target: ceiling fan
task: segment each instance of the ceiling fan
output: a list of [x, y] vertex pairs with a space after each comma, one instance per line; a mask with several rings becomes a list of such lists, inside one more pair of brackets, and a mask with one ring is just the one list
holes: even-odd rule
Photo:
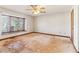
[[39, 5], [30, 5], [31, 9], [25, 9], [27, 10], [31, 10], [33, 14], [45, 13], [46, 13], [45, 7], [43, 7]]

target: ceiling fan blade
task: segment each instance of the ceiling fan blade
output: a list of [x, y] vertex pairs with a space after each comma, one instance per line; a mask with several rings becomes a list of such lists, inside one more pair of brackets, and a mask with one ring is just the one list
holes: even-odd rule
[[31, 5], [32, 9], [37, 9], [37, 5]]
[[41, 9], [40, 12], [46, 13], [46, 10], [45, 9]]
[[39, 8], [42, 9], [46, 9], [43, 7]]
[[40, 13], [46, 13], [46, 11], [40, 11]]

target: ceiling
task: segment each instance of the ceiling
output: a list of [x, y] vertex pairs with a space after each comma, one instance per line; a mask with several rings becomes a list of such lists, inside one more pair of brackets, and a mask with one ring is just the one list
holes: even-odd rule
[[43, 15], [55, 13], [65, 12], [69, 12], [72, 6], [73, 5], [43, 5], [41, 6], [45, 7], [46, 11], [46, 13], [37, 14], [37, 15], [32, 14], [32, 11], [31, 10], [27, 10], [25, 9], [30, 9], [32, 8], [28, 5], [0, 5], [0, 7], [12, 10], [18, 12], [28, 15], [33, 16]]

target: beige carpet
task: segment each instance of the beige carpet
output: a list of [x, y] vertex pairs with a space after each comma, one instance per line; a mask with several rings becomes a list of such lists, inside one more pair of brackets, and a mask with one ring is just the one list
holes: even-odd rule
[[3, 53], [28, 53], [26, 52], [31, 53], [31, 52], [34, 53], [38, 53], [36, 52], [41, 53], [75, 53], [76, 52], [72, 44], [72, 43], [69, 38], [54, 36], [52, 36], [43, 34], [35, 33], [31, 33], [31, 34], [19, 36], [14, 38], [6, 39], [2, 41], [0, 41], [0, 52]]

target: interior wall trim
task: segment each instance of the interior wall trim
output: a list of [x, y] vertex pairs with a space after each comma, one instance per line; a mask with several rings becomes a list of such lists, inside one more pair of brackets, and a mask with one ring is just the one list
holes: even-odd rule
[[74, 48], [77, 53], [79, 53], [79, 52], [76, 48], [71, 38], [70, 39]]
[[13, 38], [20, 36], [30, 34], [34, 32], [28, 32], [30, 33], [26, 33], [19, 35], [13, 36], [1, 39], [0, 40], [0, 41], [8, 39]]
[[63, 37], [70, 38], [70, 36], [59, 35], [55, 34], [51, 34], [39, 32], [32, 32], [35, 33], [46, 34], [47, 35], [58, 36]]

